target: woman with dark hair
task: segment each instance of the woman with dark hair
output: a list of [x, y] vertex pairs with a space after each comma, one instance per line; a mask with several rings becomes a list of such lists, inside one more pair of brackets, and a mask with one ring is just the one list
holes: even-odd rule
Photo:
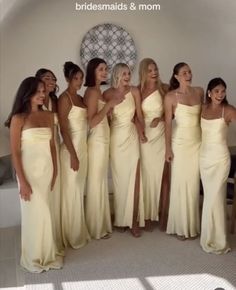
[[64, 245], [77, 249], [85, 245], [89, 240], [89, 236], [85, 220], [84, 211], [84, 192], [87, 173], [87, 111], [82, 98], [77, 92], [80, 89], [83, 82], [83, 73], [79, 66], [71, 62], [66, 62], [64, 65], [64, 75], [68, 85], [67, 89], [60, 95], [58, 105], [58, 111], [61, 134], [63, 139], [63, 143], [61, 146], [60, 158], [61, 162], [61, 186], [62, 208], [62, 232]]
[[11, 149], [13, 162], [16, 172], [21, 200], [21, 265], [30, 272], [37, 272], [37, 273], [51, 269], [58, 269], [62, 267], [62, 258], [58, 254], [56, 245], [53, 237], [53, 233], [50, 209], [49, 198], [55, 183], [57, 172], [57, 166], [54, 139], [53, 114], [42, 110], [44, 98], [45, 87], [43, 82], [37, 78], [33, 77], [29, 77], [22, 82], [18, 90], [13, 106], [12, 111], [6, 123], [10, 130], [10, 135]]
[[206, 92], [206, 102], [202, 108], [201, 129], [202, 127], [202, 142], [200, 150], [200, 170], [204, 193], [204, 197], [202, 215], [202, 221], [200, 243], [205, 252], [218, 254], [227, 253], [230, 249], [227, 240], [226, 211], [226, 192], [227, 180], [230, 168], [230, 157], [227, 142], [227, 135], [229, 123], [236, 120], [236, 108], [228, 104], [226, 97], [226, 83], [220, 78], [214, 78], [209, 83]]
[[[142, 105], [142, 110], [144, 115], [145, 125], [145, 134], [147, 138], [147, 142], [141, 144], [141, 164], [143, 180], [144, 201], [145, 217], [145, 226], [146, 230], [151, 231], [153, 230], [154, 222], [160, 220], [161, 228], [166, 228], [168, 206], [169, 172], [167, 162], [165, 165], [165, 146], [164, 123], [164, 96], [167, 92], [169, 86], [161, 81], [158, 68], [156, 63], [153, 59], [145, 58], [140, 62], [139, 69], [139, 88], [141, 93]], [[161, 190], [162, 192], [162, 200], [160, 200], [161, 196]], [[160, 209], [161, 202], [162, 204]]]
[[41, 68], [36, 72], [35, 76], [43, 81], [45, 85], [45, 97], [43, 107], [44, 110], [48, 110], [52, 112], [57, 112], [57, 98], [56, 93], [58, 89], [58, 87], [56, 83], [57, 81], [57, 79], [55, 75], [51, 70], [45, 68]]
[[117, 97], [123, 99], [122, 103], [115, 105], [111, 114], [111, 140], [110, 144], [111, 166], [114, 191], [114, 215], [115, 213], [114, 226], [124, 229], [129, 226], [131, 234], [135, 237], [139, 237], [141, 234], [139, 226], [144, 227], [144, 211], [142, 183], [140, 164], [140, 158], [139, 137], [133, 119], [134, 121], [135, 113], [139, 122], [144, 128], [144, 123], [141, 108], [141, 99], [139, 90], [137, 88], [130, 85], [131, 75], [130, 68], [125, 63], [119, 63], [114, 66], [112, 73], [112, 79], [111, 88], [110, 88], [104, 92], [104, 97], [108, 102]]
[[[199, 151], [201, 139], [200, 118], [201, 105], [203, 97], [203, 89], [199, 87], [191, 87], [192, 73], [189, 66], [185, 63], [178, 63], [174, 68], [170, 83], [170, 91], [166, 96], [164, 101], [165, 111], [165, 126], [166, 148], [166, 161], [171, 163], [171, 174], [170, 197], [169, 213], [167, 225], [167, 234], [176, 234], [178, 239], [183, 240], [196, 237], [200, 233], [199, 220], [199, 199], [200, 183], [199, 160]], [[172, 130], [172, 123], [173, 115], [175, 120], [175, 126]]]
[[60, 166], [59, 151], [60, 143], [59, 130], [59, 126], [57, 112], [57, 99], [56, 92], [58, 88], [56, 82], [57, 80], [54, 73], [50, 70], [45, 68], [41, 68], [36, 72], [35, 76], [43, 81], [45, 85], [45, 94], [44, 103], [42, 107], [43, 110], [53, 112], [54, 116], [54, 134], [56, 150], [58, 170], [58, 172], [54, 188], [52, 193], [50, 196], [51, 202], [50, 200], [53, 226], [53, 231], [56, 243], [59, 251], [62, 255], [64, 252], [64, 248], [62, 239], [61, 224], [61, 205], [60, 182]]
[[103, 59], [95, 58], [90, 60], [87, 66], [85, 87], [86, 85], [87, 87], [84, 98], [87, 106], [88, 112], [89, 135], [88, 138], [88, 171], [87, 184], [86, 207], [86, 219], [90, 235], [93, 239], [108, 238], [112, 230], [109, 202], [108, 189], [108, 178], [107, 180], [108, 170], [109, 150], [110, 134], [107, 115], [115, 105], [122, 101], [120, 98], [116, 98], [106, 103], [103, 98], [100, 86], [107, 81], [107, 64]]

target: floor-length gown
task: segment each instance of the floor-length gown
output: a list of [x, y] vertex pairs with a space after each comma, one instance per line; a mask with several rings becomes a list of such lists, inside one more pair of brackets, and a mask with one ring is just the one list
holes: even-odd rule
[[84, 195], [87, 172], [87, 109], [74, 105], [69, 95], [68, 95], [72, 106], [68, 115], [69, 130], [72, 142], [79, 160], [79, 171], [74, 171], [71, 167], [70, 155], [64, 143], [61, 146], [60, 154], [61, 164], [61, 186], [62, 208], [62, 229], [63, 239], [65, 246], [70, 246], [76, 249], [85, 245], [90, 239], [85, 221], [84, 206]]
[[[60, 179], [60, 155], [59, 157], [60, 149], [60, 148], [59, 125], [57, 113], [54, 112], [54, 138], [56, 150], [57, 166], [57, 175], [54, 187], [51, 194], [50, 195], [50, 202], [51, 214], [53, 226], [53, 231], [54, 239], [58, 248], [58, 251], [62, 254], [64, 254], [64, 248], [62, 235], [61, 214], [61, 200]], [[49, 101], [49, 105], [48, 109], [44, 104], [43, 106], [43, 110], [52, 112], [52, 102], [50, 98]]]
[[[111, 141], [110, 145], [111, 163], [112, 176], [114, 189], [114, 208], [115, 216], [114, 225], [120, 227], [133, 227], [134, 197], [135, 182], [138, 163], [140, 159], [140, 152], [138, 135], [133, 120], [135, 112], [135, 103], [134, 98], [131, 92], [126, 94], [123, 102], [115, 106], [113, 110], [111, 125]], [[138, 214], [138, 221], [140, 226], [144, 226], [144, 208], [143, 201], [142, 178], [140, 172], [140, 179], [139, 205]]]
[[142, 101], [142, 110], [144, 115], [145, 125], [145, 134], [148, 140], [146, 143], [141, 144], [141, 164], [143, 183], [144, 207], [145, 216], [145, 220], [159, 221], [159, 205], [162, 181], [163, 172], [165, 161], [165, 145], [164, 126], [164, 122], [160, 121], [157, 126], [158, 127], [152, 128], [150, 126], [152, 121], [156, 118], [161, 118], [163, 115], [163, 101], [161, 95], [157, 89]]
[[[86, 219], [90, 236], [95, 239], [99, 239], [103, 237], [112, 232], [110, 209], [108, 187], [108, 173], [109, 151], [110, 132], [107, 117], [105, 117], [100, 123], [90, 130], [88, 140], [88, 173], [87, 184], [86, 207]], [[101, 110], [105, 104], [102, 100], [98, 100], [98, 110]]]
[[46, 271], [50, 269], [58, 269], [62, 267], [62, 258], [59, 254], [57, 248], [53, 235], [53, 225], [51, 217], [50, 204], [51, 185], [53, 170], [53, 166], [51, 152], [50, 148], [51, 130], [50, 128], [30, 128], [22, 131], [21, 144], [22, 163], [25, 176], [31, 187], [32, 193], [30, 197], [30, 201], [21, 200], [21, 265], [29, 271], [32, 272], [38, 272]]
[[172, 148], [174, 156], [171, 166], [171, 177], [170, 200], [169, 213], [167, 225], [167, 234], [176, 234], [179, 236], [184, 236], [185, 238], [196, 237], [200, 232], [199, 209], [200, 176], [199, 165], [199, 152], [201, 139], [200, 120], [200, 116], [201, 104], [190, 106], [178, 103], [175, 112], [176, 127], [173, 129], [172, 144]]
[[227, 253], [230, 249], [227, 240], [226, 213], [226, 192], [227, 180], [230, 168], [230, 158], [227, 143], [227, 135], [228, 127], [223, 117], [222, 118], [210, 120], [201, 119], [202, 135], [202, 143], [200, 151], [200, 170], [204, 193], [204, 198], [202, 214], [201, 234], [200, 241], [202, 247], [204, 251], [218, 254]]

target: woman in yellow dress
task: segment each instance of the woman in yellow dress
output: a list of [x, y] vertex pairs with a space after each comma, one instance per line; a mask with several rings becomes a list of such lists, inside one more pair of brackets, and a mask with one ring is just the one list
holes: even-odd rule
[[[200, 233], [199, 220], [199, 201], [200, 183], [199, 160], [199, 152], [201, 140], [200, 120], [201, 104], [203, 96], [203, 91], [201, 87], [191, 87], [192, 75], [189, 66], [185, 63], [178, 63], [174, 68], [170, 83], [170, 92], [166, 95], [164, 103], [165, 109], [165, 125], [166, 147], [166, 158], [167, 162], [171, 162], [171, 174], [170, 197], [170, 202], [167, 229], [167, 234], [176, 234], [179, 239], [183, 240], [196, 237]], [[175, 120], [175, 127], [172, 129], [172, 123], [173, 115]]]
[[77, 249], [85, 245], [90, 239], [85, 221], [84, 208], [84, 195], [87, 172], [87, 110], [84, 104], [81, 96], [76, 93], [80, 89], [83, 82], [83, 73], [79, 66], [71, 62], [66, 62], [64, 65], [64, 73], [66, 80], [68, 83], [68, 88], [60, 95], [58, 105], [58, 111], [61, 133], [63, 140], [60, 151], [61, 169], [61, 187], [62, 209], [62, 232], [64, 245]]
[[236, 120], [236, 108], [228, 104], [226, 97], [226, 83], [220, 78], [214, 78], [209, 82], [206, 93], [206, 102], [203, 106], [202, 111], [201, 125], [202, 131], [202, 142], [200, 150], [200, 170], [204, 193], [204, 197], [202, 214], [201, 231], [200, 243], [204, 251], [211, 253], [221, 254], [226, 253], [230, 250], [227, 240], [226, 211], [226, 194], [227, 180], [230, 168], [230, 157], [227, 142], [227, 135], [229, 123]]
[[108, 170], [109, 152], [110, 134], [107, 116], [108, 113], [119, 100], [115, 100], [105, 103], [102, 94], [100, 86], [106, 82], [107, 76], [107, 64], [103, 59], [95, 58], [89, 61], [87, 68], [85, 85], [87, 87], [84, 98], [88, 109], [88, 122], [89, 126], [88, 147], [88, 171], [87, 184], [86, 207], [86, 219], [90, 235], [93, 239], [108, 238], [112, 231], [110, 209], [108, 191]]
[[64, 253], [64, 249], [62, 237], [61, 218], [61, 205], [60, 182], [60, 165], [59, 150], [60, 146], [59, 127], [57, 112], [57, 99], [56, 92], [58, 87], [56, 83], [57, 81], [55, 74], [50, 70], [45, 68], [41, 68], [36, 72], [35, 76], [42, 80], [45, 85], [45, 95], [44, 102], [43, 107], [42, 105], [43, 110], [53, 112], [54, 116], [54, 134], [56, 150], [57, 160], [57, 172], [58, 172], [53, 191], [50, 196], [51, 200], [50, 205], [51, 203], [51, 213], [53, 224], [53, 228], [54, 238], [58, 248], [58, 250], [62, 254]]
[[[142, 110], [144, 115], [145, 125], [145, 134], [147, 138], [147, 142], [141, 144], [141, 167], [143, 182], [144, 201], [145, 225], [146, 230], [152, 231], [154, 224], [151, 222], [159, 220], [160, 202], [160, 198], [162, 186], [162, 177], [164, 178], [163, 182], [167, 183], [168, 173], [168, 166], [165, 166], [165, 146], [164, 123], [164, 104], [163, 106], [164, 96], [168, 90], [168, 85], [162, 83], [160, 79], [157, 65], [153, 59], [145, 58], [140, 62], [139, 69], [139, 88], [141, 92], [142, 106]], [[163, 186], [163, 191], [167, 191], [169, 186]], [[167, 196], [168, 192], [165, 192], [162, 197]], [[162, 207], [162, 213], [165, 211]]]
[[29, 77], [22, 82], [17, 92], [12, 111], [6, 123], [10, 128], [10, 135], [11, 149], [13, 162], [16, 172], [21, 200], [21, 265], [29, 271], [37, 273], [51, 269], [58, 269], [62, 267], [62, 256], [59, 255], [53, 236], [52, 222], [50, 208], [50, 195], [56, 180], [57, 171], [56, 154], [54, 140], [54, 129], [53, 114], [49, 112], [45, 112], [41, 108], [43, 104], [45, 87], [43, 82], [37, 78], [33, 77]]
[[130, 86], [131, 73], [129, 67], [125, 64], [121, 63], [115, 65], [112, 74], [112, 87], [104, 92], [104, 97], [108, 102], [117, 98], [121, 98], [122, 102], [116, 105], [111, 112], [111, 141], [110, 145], [111, 167], [114, 190], [114, 210], [115, 216], [114, 225], [118, 227], [129, 227], [133, 236], [138, 237], [141, 235], [139, 226], [144, 226], [144, 216], [143, 195], [140, 170], [140, 151], [138, 134], [134, 122], [135, 113], [140, 124], [144, 125], [141, 107], [141, 99], [139, 91], [137, 88]]

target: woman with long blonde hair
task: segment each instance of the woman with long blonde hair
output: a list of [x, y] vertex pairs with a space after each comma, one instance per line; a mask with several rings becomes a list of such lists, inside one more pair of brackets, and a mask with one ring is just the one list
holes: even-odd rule
[[[164, 227], [164, 215], [166, 215], [168, 199], [168, 168], [165, 164], [165, 147], [164, 124], [163, 119], [164, 111], [163, 104], [164, 96], [168, 89], [168, 85], [164, 84], [160, 79], [158, 68], [154, 60], [150, 58], [145, 58], [140, 62], [139, 69], [139, 86], [141, 94], [142, 104], [142, 110], [144, 115], [145, 125], [145, 134], [147, 138], [147, 143], [141, 143], [141, 165], [143, 181], [144, 198], [145, 218], [145, 225], [147, 230], [152, 231], [153, 221], [159, 221], [160, 202], [161, 194], [161, 188], [163, 193], [162, 198], [163, 206], [162, 204], [161, 213], [162, 218], [161, 222]], [[163, 180], [163, 189], [162, 186], [162, 178]], [[163, 176], [163, 170], [164, 172], [164, 179]]]
[[129, 68], [126, 64], [120, 63], [115, 65], [112, 74], [112, 86], [103, 94], [107, 102], [118, 97], [124, 100], [120, 104], [115, 105], [111, 113], [111, 139], [110, 144], [111, 166], [114, 191], [114, 210], [115, 216], [114, 225], [123, 228], [129, 227], [131, 232], [134, 237], [138, 237], [141, 235], [139, 226], [144, 226], [143, 203], [142, 189], [140, 171], [140, 155], [138, 134], [133, 120], [134, 120], [135, 113], [141, 125], [143, 122], [143, 118], [140, 103], [140, 95], [137, 88], [130, 86], [131, 73]]

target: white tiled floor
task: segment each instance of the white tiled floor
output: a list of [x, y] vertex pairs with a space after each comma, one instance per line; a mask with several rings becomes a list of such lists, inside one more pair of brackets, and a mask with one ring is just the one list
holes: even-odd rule
[[22, 270], [19, 265], [20, 243], [20, 227], [12, 227], [8, 228], [4, 228], [0, 229], [0, 288], [7, 287], [11, 287], [24, 286], [24, 274]]

